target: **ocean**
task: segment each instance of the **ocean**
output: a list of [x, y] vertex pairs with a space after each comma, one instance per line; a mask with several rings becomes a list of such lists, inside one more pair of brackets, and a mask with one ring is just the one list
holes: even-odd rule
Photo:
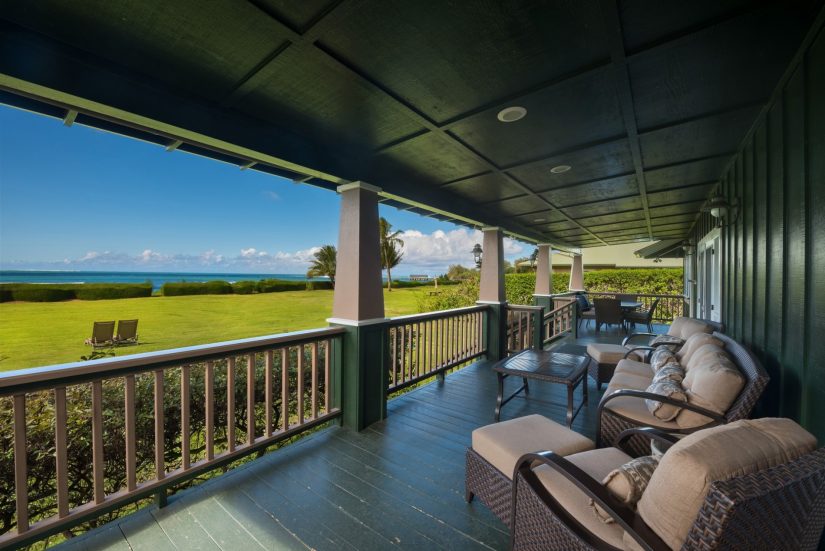
[[308, 278], [302, 274], [200, 273], [178, 272], [136, 272], [114, 271], [25, 271], [9, 270], [0, 272], [0, 283], [142, 283], [150, 281], [156, 291], [160, 289], [165, 282], [201, 282], [213, 280], [222, 280], [232, 282], [247, 280], [275, 279], [304, 281], [308, 280], [317, 281], [327, 281], [326, 277], [316, 278]]
[[[231, 282], [247, 280], [275, 279], [299, 281], [328, 281], [326, 277], [309, 278], [302, 274], [237, 273], [201, 273], [179, 272], [139, 272], [117, 271], [42, 271], [0, 270], [0, 283], [142, 283], [150, 281], [154, 290], [159, 290], [165, 282], [203, 282], [213, 280], [221, 280]], [[409, 280], [409, 276], [393, 276], [393, 280]]]

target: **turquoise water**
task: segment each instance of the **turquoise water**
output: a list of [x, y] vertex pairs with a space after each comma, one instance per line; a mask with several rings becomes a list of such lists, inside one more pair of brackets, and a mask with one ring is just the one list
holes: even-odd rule
[[150, 281], [155, 289], [159, 289], [166, 282], [201, 282], [213, 280], [222, 280], [232, 282], [246, 280], [274, 279], [304, 281], [308, 279], [315, 281], [324, 281], [328, 278], [308, 278], [302, 274], [283, 274], [217, 273], [157, 272], [83, 271], [0, 271], [0, 283], [142, 283]]

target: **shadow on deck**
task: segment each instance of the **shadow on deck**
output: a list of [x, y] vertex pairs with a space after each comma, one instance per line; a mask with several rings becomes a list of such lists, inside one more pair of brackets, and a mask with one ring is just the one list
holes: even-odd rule
[[[454, 549], [505, 549], [508, 543], [508, 529], [480, 503], [467, 504], [464, 500], [464, 452], [470, 444], [473, 429], [493, 422], [497, 380], [487, 361], [477, 362], [446, 377], [446, 382], [425, 385], [388, 402], [388, 418], [359, 433], [335, 425], [198, 486], [173, 495], [164, 509], [149, 507], [97, 529], [62, 545], [60, 549], [149, 549], [159, 551], [170, 549], [383, 549], [391, 546]], [[566, 390], [561, 385], [532, 384], [530, 397], [519, 396], [503, 408], [502, 420], [537, 412], [563, 424], [566, 413]], [[574, 420], [573, 429], [594, 438], [597, 405], [601, 394], [589, 379], [589, 402]], [[617, 342], [621, 336], [615, 329], [597, 334], [583, 327], [578, 340], [565, 337], [552, 346], [580, 346], [582, 353], [587, 342]], [[517, 386], [520, 381], [507, 381], [507, 389]]]

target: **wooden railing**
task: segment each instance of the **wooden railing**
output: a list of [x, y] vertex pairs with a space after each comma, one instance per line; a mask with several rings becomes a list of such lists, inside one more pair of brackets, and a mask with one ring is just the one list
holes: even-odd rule
[[660, 299], [653, 317], [653, 322], [664, 323], [671, 323], [677, 317], [689, 315], [687, 304], [684, 295], [661, 294], [646, 294], [611, 292], [589, 292], [587, 293], [591, 300], [595, 298], [607, 298], [622, 297], [624, 299], [643, 303], [642, 309], [649, 309], [655, 300]]
[[507, 305], [507, 348], [508, 354], [514, 354], [526, 349], [540, 347], [541, 345], [541, 317], [542, 307], [523, 305]]
[[0, 547], [17, 547], [96, 517], [125, 504], [155, 494], [164, 499], [168, 488], [340, 416], [340, 337], [344, 328], [327, 328], [128, 356], [18, 371], [0, 374], [0, 437], [0, 532]]
[[390, 363], [388, 391], [396, 391], [435, 375], [442, 377], [445, 371], [465, 364], [476, 358], [486, 354], [486, 340], [484, 336], [484, 318], [488, 308], [482, 305], [470, 307], [392, 318], [388, 323], [387, 329]]
[[563, 298], [559, 297], [554, 300], [554, 304], [558, 306], [544, 315], [544, 345], [568, 334], [577, 335], [577, 304], [575, 299]]

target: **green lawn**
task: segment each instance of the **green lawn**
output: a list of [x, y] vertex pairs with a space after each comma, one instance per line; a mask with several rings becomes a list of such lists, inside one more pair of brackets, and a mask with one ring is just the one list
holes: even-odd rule
[[[327, 326], [326, 319], [331, 316], [333, 291], [297, 291], [249, 295], [214, 295], [45, 303], [0, 303], [0, 371], [77, 361], [92, 349], [82, 343], [90, 336], [94, 321], [139, 318], [138, 328], [141, 344], [117, 349], [117, 355], [124, 355]], [[384, 290], [386, 316], [390, 317], [418, 312], [418, 297], [429, 289]]]

